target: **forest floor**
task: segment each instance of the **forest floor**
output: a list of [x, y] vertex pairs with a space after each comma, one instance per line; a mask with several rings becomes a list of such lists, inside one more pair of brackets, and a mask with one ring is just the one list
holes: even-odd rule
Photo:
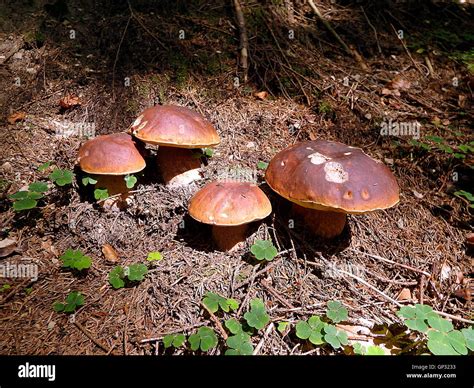
[[[0, 265], [30, 263], [38, 267], [38, 280], [0, 278], [0, 354], [164, 354], [161, 338], [169, 333], [193, 334], [200, 325], [218, 329], [200, 302], [209, 290], [240, 302], [241, 308], [230, 316], [241, 318], [252, 298], [262, 298], [273, 324], [251, 339], [261, 354], [333, 353], [332, 348], [314, 348], [298, 339], [293, 330], [296, 321], [324, 313], [327, 301], [338, 300], [350, 311], [345, 327], [350, 339], [371, 343], [384, 343], [380, 336], [398, 334], [401, 322], [396, 313], [402, 305], [422, 303], [458, 318], [472, 320], [473, 258], [465, 239], [471, 231], [473, 210], [468, 200], [453, 193], [473, 189], [472, 104], [474, 81], [472, 9], [451, 4], [382, 6], [369, 1], [365, 7], [317, 1], [325, 17], [345, 41], [357, 50], [368, 69], [348, 55], [306, 4], [288, 8], [275, 2], [242, 1], [249, 35], [249, 81], [244, 84], [238, 64], [239, 34], [231, 3], [214, 0], [175, 3], [138, 1], [116, 5], [111, 1], [71, 0], [65, 2], [25, 1], [1, 8], [0, 77], [2, 128], [0, 135], [0, 239], [15, 239], [15, 251], [0, 260]], [[222, 140], [204, 166], [202, 183], [182, 190], [164, 187], [151, 151], [130, 206], [122, 211], [103, 210], [81, 183], [75, 157], [82, 142], [81, 130], [93, 130], [96, 135], [125, 131], [144, 108], [160, 103], [184, 105], [201, 113], [216, 126]], [[303, 226], [288, 227], [290, 204], [266, 187], [258, 161], [268, 162], [276, 152], [298, 141], [324, 138], [355, 146], [391, 167], [401, 189], [400, 203], [393, 209], [349, 217], [343, 236], [326, 242], [306, 233]], [[188, 200], [198, 188], [231, 168], [254, 175], [273, 203], [273, 214], [254, 227], [245, 247], [234, 253], [218, 252], [212, 245], [209, 228], [192, 220], [187, 213]], [[15, 213], [9, 196], [36, 181], [46, 181], [54, 166], [75, 171], [77, 177], [71, 186], [51, 187], [36, 209]], [[148, 274], [140, 284], [116, 290], [107, 281], [114, 264], [105, 259], [101, 249], [109, 243], [118, 254], [121, 266], [145, 262], [149, 252], [160, 251], [164, 259], [148, 264]], [[78, 249], [93, 259], [93, 266], [82, 275], [61, 268], [60, 256], [68, 249]], [[271, 263], [257, 262], [248, 249], [256, 239], [271, 239], [280, 253]], [[81, 291], [86, 301], [72, 317], [53, 311], [53, 303], [64, 300], [71, 291]], [[390, 121], [419, 127], [419, 133], [382, 135], [379, 128]], [[57, 102], [65, 97], [77, 97], [78, 105], [65, 109]], [[400, 352], [401, 345], [387, 344], [388, 353]], [[223, 354], [223, 338], [211, 354]], [[281, 332], [274, 325], [289, 321], [289, 327]], [[74, 128], [69, 136], [56, 136], [65, 128]], [[466, 323], [454, 318], [455, 327], [466, 327]], [[48, 161], [52, 166], [42, 171], [37, 168]], [[181, 347], [174, 354], [190, 352]]]

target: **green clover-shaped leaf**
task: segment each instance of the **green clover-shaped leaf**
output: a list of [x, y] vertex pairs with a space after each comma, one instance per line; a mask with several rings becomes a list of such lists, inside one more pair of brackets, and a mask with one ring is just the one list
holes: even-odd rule
[[172, 346], [175, 348], [181, 347], [184, 343], [186, 339], [185, 335], [181, 334], [172, 334], [170, 335], [166, 335], [163, 339], [163, 343], [165, 348], [168, 348]]
[[129, 189], [133, 188], [135, 185], [137, 181], [137, 178], [133, 175], [126, 175], [124, 178], [124, 179], [126, 183], [126, 187]]
[[69, 170], [59, 169], [56, 168], [49, 176], [52, 181], [57, 185], [60, 186], [64, 186], [72, 183], [74, 177], [74, 173], [73, 172]]
[[466, 198], [468, 201], [473, 202], [474, 202], [474, 195], [469, 192], [468, 192], [464, 190], [458, 190], [460, 191], [455, 191], [454, 194], [455, 196], [462, 197]]
[[320, 345], [324, 343], [322, 331], [324, 324], [318, 316], [312, 316], [306, 321], [301, 321], [297, 323], [296, 328], [296, 336], [301, 339], [308, 339], [312, 344], [316, 345]]
[[281, 321], [283, 322], [279, 322], [277, 326], [277, 330], [281, 333], [284, 333], [288, 326], [289, 326], [289, 322]]
[[53, 304], [53, 308], [55, 312], [63, 312], [65, 308], [65, 304], [64, 303], [56, 302]]
[[98, 201], [107, 199], [109, 196], [108, 190], [106, 189], [102, 189], [98, 188], [94, 190], [94, 198]]
[[203, 154], [207, 157], [209, 158], [213, 156], [214, 154], [214, 150], [211, 148], [204, 148], [203, 150]]
[[43, 193], [47, 191], [48, 190], [48, 186], [46, 183], [42, 182], [34, 182], [29, 185], [28, 189], [30, 192]]
[[263, 161], [259, 161], [257, 164], [257, 168], [261, 170], [266, 170], [269, 164], [269, 163]]
[[229, 319], [230, 320], [225, 321], [225, 325], [228, 330], [233, 334], [236, 334], [243, 331], [243, 329], [242, 325], [237, 319], [233, 318]]
[[160, 252], [156, 251], [154, 252], [149, 252], [149, 253], [147, 257], [147, 261], [159, 261], [163, 259], [163, 256]]
[[57, 302], [53, 304], [53, 307], [54, 311], [58, 312], [62, 312], [71, 313], [75, 311], [77, 307], [82, 306], [84, 303], [84, 297], [80, 292], [74, 291], [67, 296], [65, 303], [61, 303]]
[[98, 181], [89, 176], [86, 176], [82, 178], [82, 181], [81, 181], [84, 186], [86, 186], [90, 184], [93, 185], [95, 185]]
[[189, 336], [188, 341], [190, 344], [191, 350], [195, 351], [199, 349], [205, 352], [213, 348], [217, 345], [218, 341], [217, 337], [215, 333], [211, 328], [207, 327], [200, 327], [197, 333], [193, 334]]
[[463, 329], [461, 331], [465, 339], [466, 345], [471, 351], [474, 351], [474, 330], [472, 326], [471, 327]]
[[119, 266], [115, 266], [111, 271], [108, 278], [110, 284], [116, 289], [124, 287], [125, 285], [124, 279], [125, 275], [123, 267]]
[[442, 318], [438, 315], [433, 315], [428, 317], [428, 322], [431, 328], [435, 329], [442, 332], [448, 332], [452, 330], [453, 330], [453, 326], [451, 322], [443, 318]]
[[23, 199], [27, 199], [29, 196], [29, 191], [19, 191], [11, 195], [9, 195], [10, 200], [11, 199], [18, 200]]
[[139, 281], [143, 280], [148, 271], [147, 265], [140, 263], [137, 264], [133, 264], [128, 267], [128, 271], [126, 271], [126, 275], [130, 281]]
[[430, 306], [426, 305], [416, 304], [415, 307], [407, 306], [403, 306], [397, 313], [398, 316], [405, 319], [405, 325], [410, 329], [424, 333], [426, 333], [429, 327], [426, 321], [430, 318], [436, 317], [437, 315]]
[[4, 292], [10, 289], [11, 287], [11, 285], [9, 284], [5, 284], [1, 287], [0, 288], [0, 292]]
[[20, 211], [32, 209], [36, 207], [37, 205], [37, 201], [33, 199], [29, 198], [25, 198], [27, 199], [22, 199], [16, 200], [13, 204], [13, 209], [16, 211]]
[[328, 318], [332, 320], [334, 323], [338, 323], [347, 319], [348, 317], [348, 311], [340, 302], [336, 301], [328, 301], [327, 306], [327, 310], [326, 314]]
[[235, 335], [228, 338], [226, 342], [227, 346], [231, 349], [226, 350], [225, 355], [252, 355], [254, 348], [250, 341], [250, 335], [242, 331], [240, 331]]
[[271, 241], [265, 240], [257, 240], [251, 247], [250, 252], [255, 256], [257, 260], [263, 260], [272, 261], [276, 257], [278, 252], [276, 248]]
[[38, 171], [42, 172], [49, 168], [51, 164], [51, 162], [49, 161], [44, 163], [37, 167]]
[[213, 313], [217, 312], [220, 307], [224, 312], [228, 312], [231, 310], [235, 310], [239, 307], [239, 303], [234, 299], [230, 298], [230, 299], [225, 298], [217, 294], [211, 292], [207, 292], [205, 297], [203, 300], [204, 305]]
[[[435, 355], [454, 355], [465, 354], [463, 353], [459, 353], [453, 345], [452, 342], [456, 344], [457, 347], [461, 347], [458, 342], [459, 341], [459, 337], [451, 339], [450, 338], [447, 333], [442, 332], [435, 330], [430, 330], [427, 334], [428, 338], [427, 345], [429, 350]], [[467, 348], [466, 353], [467, 355]]]
[[84, 269], [90, 268], [93, 260], [89, 257], [84, 255], [80, 250], [76, 250], [68, 249], [60, 258], [63, 262], [63, 267], [68, 268], [75, 269], [80, 271]]
[[356, 355], [365, 355], [366, 353], [366, 349], [360, 342], [356, 342], [358, 343], [353, 344], [353, 350]]
[[243, 315], [246, 320], [248, 325], [258, 330], [263, 329], [267, 325], [270, 320], [270, 318], [266, 312], [264, 303], [261, 299], [257, 298], [251, 300], [250, 305], [251, 309]]
[[324, 338], [324, 340], [328, 343], [335, 349], [342, 347], [342, 345], [346, 345], [348, 344], [348, 340], [347, 333], [341, 330], [339, 330], [334, 326], [333, 325], [325, 324], [324, 328], [323, 329], [325, 333]]
[[369, 345], [366, 351], [366, 355], [371, 356], [384, 356], [385, 354], [384, 350], [378, 346], [374, 345]]

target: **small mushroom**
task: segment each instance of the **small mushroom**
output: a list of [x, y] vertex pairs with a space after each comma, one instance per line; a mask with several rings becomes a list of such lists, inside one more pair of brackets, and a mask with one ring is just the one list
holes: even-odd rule
[[80, 168], [85, 172], [94, 175], [97, 180], [96, 188], [106, 188], [110, 197], [121, 193], [118, 199], [113, 201], [123, 206], [130, 190], [127, 187], [124, 178], [127, 175], [136, 173], [144, 169], [146, 165], [145, 161], [135, 145], [131, 136], [125, 133], [115, 133], [117, 134], [103, 135], [99, 136], [84, 143], [79, 150], [78, 161]]
[[308, 227], [317, 235], [326, 238], [332, 238], [341, 234], [346, 223], [346, 214], [360, 214], [382, 209], [390, 208], [399, 202], [399, 187], [395, 178], [389, 168], [365, 154], [361, 149], [353, 147], [337, 142], [322, 140], [300, 142], [277, 153], [270, 162], [266, 172], [265, 178], [269, 186], [281, 196], [293, 202], [293, 208], [295, 213], [303, 218]]
[[169, 186], [183, 186], [201, 178], [199, 171], [201, 164], [200, 158], [196, 158], [192, 149], [204, 148], [214, 146], [220, 143], [220, 138], [215, 128], [201, 115], [187, 108], [173, 105], [157, 105], [143, 111], [131, 126], [131, 132], [135, 137], [148, 144], [159, 145], [157, 160], [165, 183]]
[[214, 181], [205, 186], [193, 196], [189, 204], [189, 212], [192, 217], [200, 222], [212, 225], [212, 235], [217, 246], [220, 250], [227, 251], [232, 251], [238, 249], [241, 243], [245, 241], [249, 223], [265, 218], [270, 214], [272, 209], [270, 201], [263, 191], [256, 185], [248, 182]]

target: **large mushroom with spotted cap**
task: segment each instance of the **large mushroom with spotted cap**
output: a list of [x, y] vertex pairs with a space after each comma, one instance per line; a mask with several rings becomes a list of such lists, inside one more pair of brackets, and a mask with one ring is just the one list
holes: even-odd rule
[[267, 167], [265, 178], [269, 186], [277, 193], [293, 203], [294, 212], [303, 218], [308, 227], [317, 235], [326, 238], [332, 238], [342, 234], [346, 221], [346, 214], [360, 214], [389, 208], [399, 203], [399, 187], [395, 178], [389, 168], [382, 163], [369, 157], [360, 149], [337, 142], [324, 140], [316, 140], [302, 142], [289, 147], [276, 154]]
[[174, 105], [157, 105], [143, 111], [131, 126], [131, 133], [137, 138], [146, 143], [159, 146], [157, 160], [165, 183], [170, 186], [183, 186], [201, 178], [199, 171], [201, 165], [200, 159], [192, 149], [212, 147], [220, 143], [220, 139], [215, 127], [201, 115], [188, 108]]
[[203, 223], [212, 225], [212, 235], [217, 246], [220, 250], [227, 251], [231, 251], [240, 247], [241, 243], [245, 241], [249, 224], [255, 221], [261, 220], [268, 216], [272, 210], [271, 204], [268, 198], [262, 190], [256, 185], [249, 182], [221, 181], [215, 181], [208, 184], [196, 193], [190, 201], [188, 209], [191, 216], [196, 220]]
[[97, 182], [94, 187], [107, 189], [108, 195], [113, 196], [120, 195], [113, 201], [104, 202], [106, 208], [109, 202], [120, 205], [125, 203], [130, 191], [127, 186], [124, 178], [128, 175], [139, 172], [146, 167], [145, 161], [135, 144], [131, 136], [125, 133], [114, 133], [116, 134], [101, 135], [87, 141], [80, 147], [77, 161], [82, 171], [92, 175]]

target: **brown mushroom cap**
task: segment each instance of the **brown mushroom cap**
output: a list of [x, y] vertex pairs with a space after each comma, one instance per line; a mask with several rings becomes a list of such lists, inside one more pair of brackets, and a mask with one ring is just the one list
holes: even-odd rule
[[234, 226], [246, 224], [255, 221], [260, 220], [268, 216], [272, 210], [270, 201], [263, 191], [257, 185], [247, 182], [230, 182], [216, 181], [208, 184], [198, 191], [190, 201], [188, 210], [191, 216], [198, 221], [203, 223], [222, 226]]
[[80, 167], [84, 172], [92, 174], [109, 175], [123, 175], [136, 173], [144, 169], [146, 165], [145, 161], [136, 147], [131, 136], [125, 133], [117, 133], [108, 135], [102, 135], [87, 141], [83, 144], [79, 150], [78, 160]]
[[173, 105], [158, 105], [144, 110], [132, 125], [132, 133], [139, 139], [147, 143], [165, 146], [184, 148], [200, 148], [214, 146], [220, 143], [220, 138], [214, 126], [207, 121], [203, 116], [187, 108]]
[[298, 143], [279, 152], [270, 162], [266, 172], [265, 178], [268, 184], [272, 189], [285, 198], [303, 207], [327, 211], [350, 213], [362, 213], [391, 207], [399, 202], [399, 188], [396, 180], [389, 168], [365, 154], [361, 149], [353, 147], [337, 142], [322, 140], [315, 140]]

